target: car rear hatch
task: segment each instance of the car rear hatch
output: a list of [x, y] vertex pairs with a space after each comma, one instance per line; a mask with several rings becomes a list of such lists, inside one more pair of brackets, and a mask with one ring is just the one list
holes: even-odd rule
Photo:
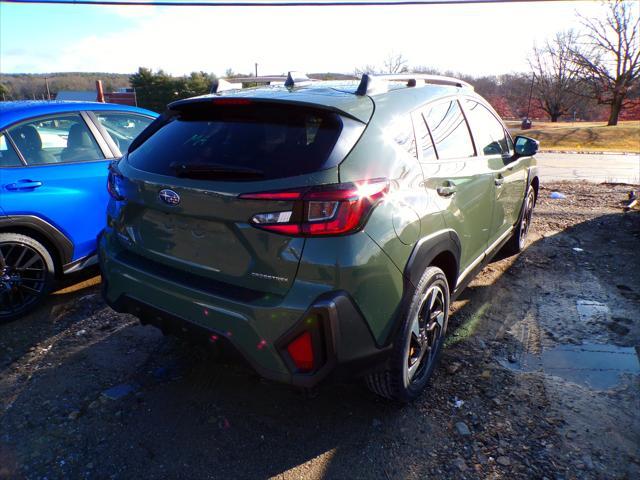
[[243, 194], [288, 190], [292, 187], [304, 188], [338, 182], [338, 166], [364, 131], [365, 124], [335, 111], [292, 103], [263, 102], [231, 97], [223, 97], [180, 105], [169, 115], [157, 122], [130, 151], [115, 169], [116, 193], [124, 199], [114, 226], [127, 252], [145, 260], [148, 265], [158, 265], [162, 274], [183, 278], [186, 273], [196, 285], [210, 282], [237, 287], [263, 295], [285, 295], [294, 280], [304, 244], [304, 238], [264, 230], [251, 225], [256, 215], [272, 212], [291, 212], [295, 202], [286, 198], [275, 201], [240, 198]]

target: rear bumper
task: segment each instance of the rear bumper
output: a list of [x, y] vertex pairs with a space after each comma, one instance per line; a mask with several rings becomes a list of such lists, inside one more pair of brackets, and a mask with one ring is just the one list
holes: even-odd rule
[[[390, 347], [379, 348], [365, 320], [349, 295], [344, 290], [320, 293], [303, 290], [305, 286], [294, 287], [286, 297], [264, 301], [243, 302], [195, 289], [162, 276], [154, 275], [137, 265], [127, 264], [109, 250], [109, 235], [102, 235], [99, 242], [100, 263], [103, 274], [103, 297], [114, 310], [135, 315], [145, 324], [152, 324], [169, 333], [205, 340], [218, 340], [232, 346], [262, 377], [303, 387], [311, 387], [330, 377], [338, 379], [355, 376], [374, 368], [387, 357]], [[288, 343], [305, 331], [310, 331], [320, 342], [314, 346], [314, 356], [319, 360], [313, 372], [303, 373], [297, 371], [286, 350]], [[310, 300], [300, 303], [305, 297]]]

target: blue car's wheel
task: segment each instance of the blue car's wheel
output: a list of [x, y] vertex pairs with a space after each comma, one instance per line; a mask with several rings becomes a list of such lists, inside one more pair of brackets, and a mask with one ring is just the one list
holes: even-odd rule
[[54, 276], [54, 263], [50, 253], [40, 242], [28, 236], [14, 233], [0, 233], [0, 322], [16, 319], [24, 315], [38, 304], [46, 295], [51, 287]]

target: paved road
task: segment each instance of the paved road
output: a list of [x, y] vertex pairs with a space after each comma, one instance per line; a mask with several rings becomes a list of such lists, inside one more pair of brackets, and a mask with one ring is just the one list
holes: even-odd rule
[[543, 181], [566, 180], [585, 180], [598, 183], [605, 182], [627, 183], [636, 184], [640, 183], [640, 155], [586, 154], [544, 153], [536, 154], [540, 168], [540, 174]]

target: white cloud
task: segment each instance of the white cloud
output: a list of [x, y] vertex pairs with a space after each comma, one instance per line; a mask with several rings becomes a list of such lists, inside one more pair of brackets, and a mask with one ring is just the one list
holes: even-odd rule
[[259, 62], [259, 72], [276, 74], [292, 70], [316, 72], [327, 71], [352, 72], [355, 67], [367, 64], [379, 64], [390, 51], [402, 53], [413, 64], [478, 74], [526, 70], [526, 57], [535, 41], [541, 41], [559, 30], [579, 26], [573, 11], [578, 7], [586, 14], [595, 14], [598, 3], [564, 3], [402, 7], [280, 8], [182, 8], [116, 7], [118, 14], [127, 16], [128, 28], [105, 30], [50, 54], [47, 59], [38, 58], [35, 54], [17, 57], [3, 53], [4, 71], [14, 71], [18, 64], [32, 64], [40, 71], [98, 71], [133, 72], [140, 66], [164, 69], [176, 75], [202, 69], [221, 75], [229, 67], [236, 71], [252, 72], [254, 62]]

